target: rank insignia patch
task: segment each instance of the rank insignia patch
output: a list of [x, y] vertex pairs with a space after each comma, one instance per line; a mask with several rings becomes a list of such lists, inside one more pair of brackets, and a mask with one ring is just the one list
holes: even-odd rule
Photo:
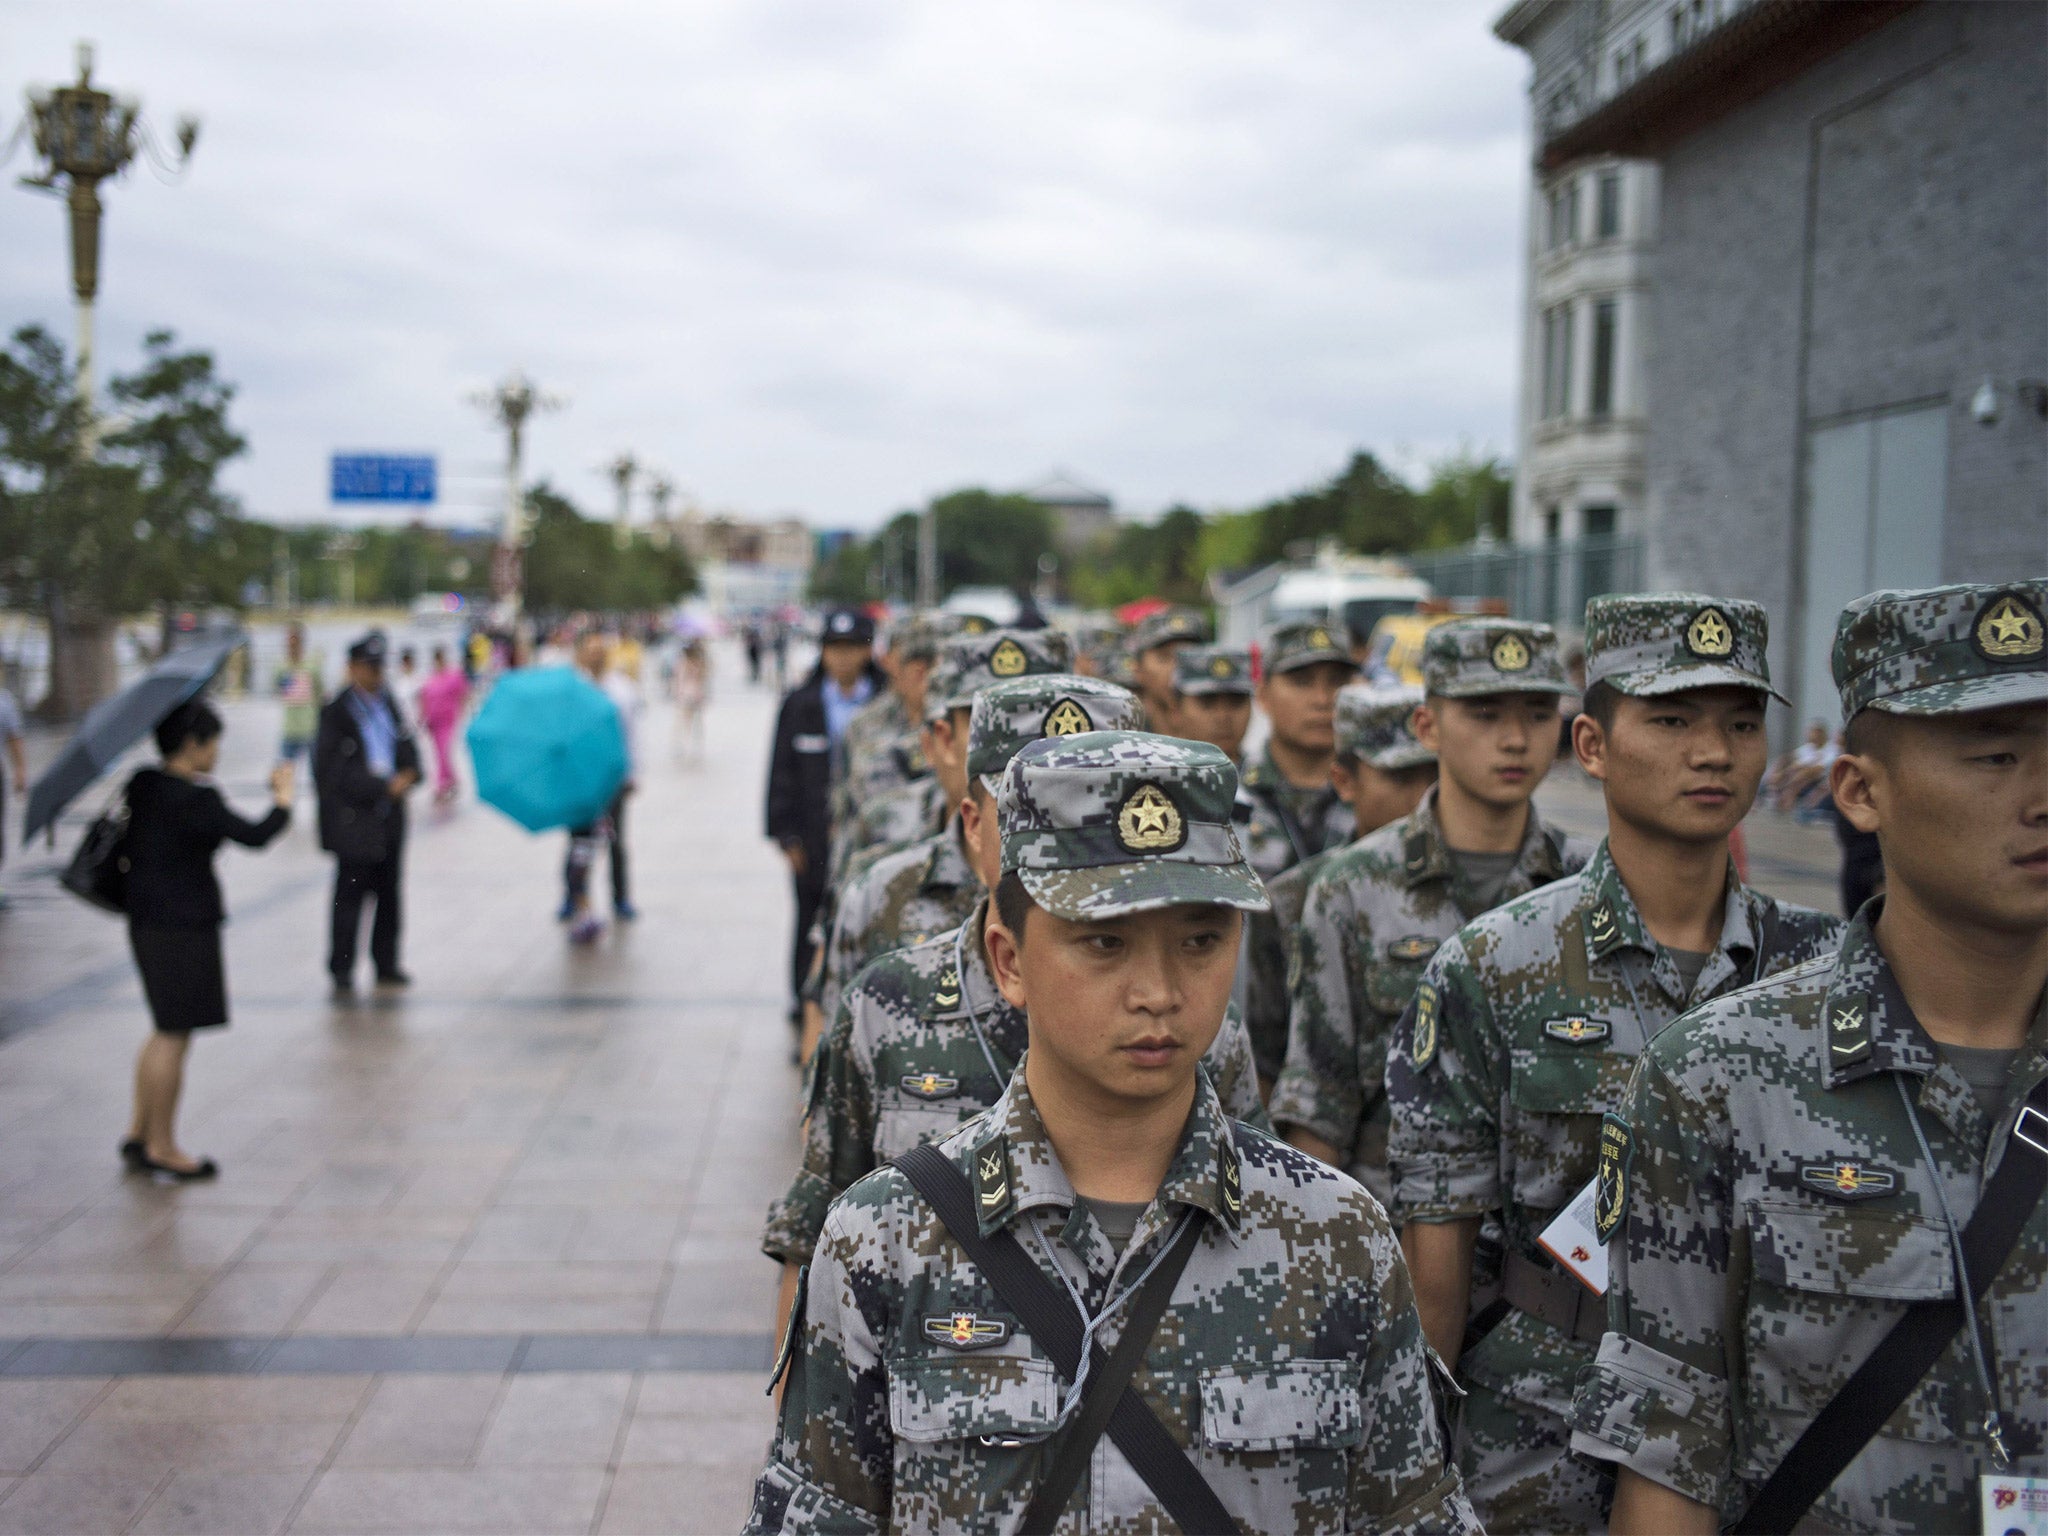
[[1609, 1039], [1612, 1033], [1612, 1025], [1607, 1021], [1574, 1016], [1546, 1021], [1542, 1029], [1548, 1037], [1573, 1044], [1591, 1043]]
[[1721, 659], [1733, 654], [1735, 638], [1733, 627], [1719, 608], [1708, 606], [1700, 610], [1693, 618], [1686, 633], [1686, 647], [1694, 656], [1709, 659]]
[[1527, 645], [1518, 635], [1508, 634], [1500, 637], [1492, 647], [1491, 660], [1494, 669], [1503, 673], [1516, 673], [1527, 669], [1531, 661], [1531, 655]]
[[1596, 946], [1608, 945], [1620, 936], [1617, 918], [1611, 906], [1604, 899], [1590, 912], [1588, 920], [1588, 934]]
[[978, 1213], [984, 1226], [1009, 1214], [1013, 1201], [1006, 1137], [998, 1135], [976, 1147], [973, 1153], [973, 1171]]
[[1425, 982], [1418, 988], [1414, 1003], [1414, 1021], [1411, 1039], [1411, 1056], [1417, 1071], [1426, 1069], [1434, 1059], [1437, 1046], [1437, 1016], [1439, 1001], [1437, 989], [1434, 984]]
[[1625, 1217], [1629, 1194], [1629, 1168], [1632, 1152], [1632, 1133], [1627, 1123], [1612, 1113], [1603, 1116], [1598, 1142], [1597, 1183], [1594, 1204], [1595, 1234], [1602, 1243], [1610, 1241]]
[[1012, 1336], [1014, 1326], [1006, 1320], [985, 1318], [967, 1310], [939, 1316], [926, 1316], [923, 1320], [923, 1330], [928, 1340], [953, 1350], [965, 1352], [989, 1348], [1004, 1342]]
[[2003, 593], [1986, 607], [1973, 628], [1972, 639], [1976, 649], [1989, 660], [2000, 661], [2039, 657], [2044, 650], [2044, 623], [2041, 615], [2022, 598], [2012, 593]]
[[1884, 1197], [1898, 1192], [1898, 1179], [1893, 1171], [1855, 1160], [1845, 1159], [1815, 1163], [1801, 1163], [1798, 1168], [1799, 1181], [1803, 1187], [1832, 1199], [1851, 1203]]
[[1847, 1067], [1864, 1061], [1872, 1053], [1868, 997], [1849, 996], [1830, 999], [1827, 1013], [1828, 1059], [1835, 1067]]
[[960, 1090], [960, 1084], [957, 1078], [930, 1072], [919, 1074], [906, 1074], [900, 1078], [900, 1085], [904, 1091], [919, 1099], [930, 1101], [938, 1101], [956, 1096]]
[[988, 664], [991, 672], [997, 677], [1011, 678], [1023, 675], [1028, 665], [1028, 660], [1022, 647], [1014, 640], [1005, 638], [991, 653]]
[[1093, 730], [1093, 722], [1084, 709], [1072, 699], [1063, 699], [1048, 712], [1043, 723], [1041, 736], [1054, 737], [1086, 733]]
[[1218, 1156], [1220, 1196], [1226, 1216], [1235, 1224], [1242, 1210], [1241, 1166], [1235, 1150], [1227, 1140], [1219, 1146]]
[[1391, 959], [1402, 962], [1413, 962], [1426, 960], [1432, 956], [1440, 945], [1440, 941], [1424, 935], [1409, 935], [1396, 940], [1388, 946], [1388, 954]]
[[960, 1001], [960, 979], [957, 969], [949, 966], [939, 977], [934, 985], [933, 1001], [938, 1007], [947, 1008], [957, 1006]]
[[1119, 810], [1116, 825], [1118, 839], [1124, 850], [1135, 853], [1170, 851], [1180, 848], [1186, 842], [1187, 832], [1184, 816], [1170, 796], [1156, 784], [1142, 783], [1130, 793]]

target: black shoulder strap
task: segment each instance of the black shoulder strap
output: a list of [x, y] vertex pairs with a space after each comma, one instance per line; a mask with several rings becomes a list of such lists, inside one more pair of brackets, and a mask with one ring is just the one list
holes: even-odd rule
[[[1740, 1536], [1788, 1534], [1912, 1391], [1966, 1323], [1961, 1296], [1949, 1300], [1914, 1302], [1814, 1419], [1730, 1530]], [[2030, 1093], [1999, 1165], [1982, 1190], [1974, 1213], [1961, 1234], [1961, 1259], [1973, 1297], [1981, 1298], [2006, 1260], [2048, 1184], [2048, 1078]]]
[[[972, 1190], [965, 1176], [936, 1148], [924, 1143], [894, 1160], [998, 1294], [1070, 1382], [1078, 1377], [1084, 1325], [1069, 1296], [1032, 1261], [1010, 1232], [981, 1236]], [[1213, 1490], [1143, 1400], [1124, 1384], [1105, 1420], [1111, 1438], [1184, 1532], [1192, 1533], [1229, 1532], [1237, 1526]], [[1091, 1378], [1112, 1368], [1098, 1347], [1091, 1362]], [[1126, 1325], [1125, 1340], [1140, 1332], [1135, 1317]], [[1147, 1340], [1157, 1323], [1157, 1316], [1143, 1332]], [[1039, 1513], [1036, 1498], [1029, 1513]]]

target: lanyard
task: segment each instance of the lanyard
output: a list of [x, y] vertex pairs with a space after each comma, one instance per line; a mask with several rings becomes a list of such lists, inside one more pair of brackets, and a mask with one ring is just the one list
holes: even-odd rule
[[[992, 1074], [999, 1094], [1009, 1080], [1010, 1072], [1000, 1068], [983, 1030], [978, 1009], [966, 985], [966, 972], [964, 941], [971, 917], [956, 928], [953, 949], [955, 965], [955, 975], [959, 978], [961, 994], [967, 1005], [970, 1026]], [[977, 934], [977, 944], [983, 942]]]
[[1941, 1170], [1936, 1163], [1903, 1074], [1891, 1074], [1934, 1189], [1947, 1232], [1958, 1291], [1962, 1301], [1976, 1372], [1988, 1406], [1984, 1434], [2001, 1469], [2010, 1469], [2013, 1461], [2004, 1439], [1996, 1387], [1987, 1364], [1970, 1278], [1964, 1266], [1961, 1231], [1951, 1211]]

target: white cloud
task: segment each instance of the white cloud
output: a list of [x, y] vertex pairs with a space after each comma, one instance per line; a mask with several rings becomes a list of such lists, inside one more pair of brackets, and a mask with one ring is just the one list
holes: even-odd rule
[[[339, 447], [429, 448], [441, 454], [451, 499], [492, 506], [497, 438], [465, 397], [517, 363], [573, 402], [532, 431], [530, 465], [598, 509], [610, 504], [600, 464], [628, 445], [708, 504], [861, 526], [958, 483], [1021, 484], [1064, 464], [1135, 506], [1243, 504], [1331, 473], [1357, 444], [1419, 456], [1464, 441], [1510, 443], [1520, 217], [1526, 175], [1520, 57], [1491, 38], [1482, 5], [1309, 0], [1267, 7], [1147, 0], [854, 4], [841, 0], [696, 0], [692, 3], [142, 4], [12, 2], [3, 9], [15, 86], [63, 79], [76, 37], [96, 40], [102, 83], [141, 95], [158, 123], [189, 107], [207, 122], [190, 176], [173, 188], [140, 171], [109, 190], [100, 352], [117, 367], [158, 323], [213, 351], [242, 389], [236, 416], [253, 445], [232, 480], [262, 515], [323, 515], [325, 455]], [[39, 318], [69, 336], [61, 207], [10, 189], [0, 197], [0, 291], [11, 323]]]

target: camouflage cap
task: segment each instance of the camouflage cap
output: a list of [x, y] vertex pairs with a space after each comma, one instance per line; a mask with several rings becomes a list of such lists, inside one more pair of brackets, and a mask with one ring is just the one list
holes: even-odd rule
[[1418, 685], [1353, 683], [1338, 691], [1335, 721], [1335, 747], [1338, 755], [1357, 759], [1377, 768], [1391, 773], [1436, 762], [1436, 755], [1415, 737], [1412, 722], [1414, 711], [1424, 700], [1424, 692]]
[[976, 693], [996, 683], [1018, 677], [1068, 672], [1071, 668], [1071, 645], [1065, 633], [1055, 630], [992, 629], [980, 634], [954, 636], [941, 647], [939, 665], [926, 687], [925, 720], [944, 718], [952, 709], [969, 707]]
[[1180, 648], [1175, 656], [1175, 685], [1178, 692], [1189, 695], [1238, 694], [1248, 696], [1253, 692], [1251, 658], [1248, 650], [1193, 645]]
[[1270, 676], [1325, 662], [1332, 662], [1357, 670], [1348, 646], [1348, 632], [1340, 626], [1317, 623], [1299, 623], [1278, 627], [1267, 636], [1264, 651], [1264, 672]]
[[1026, 744], [1044, 738], [1078, 735], [1096, 731], [1142, 729], [1143, 709], [1135, 694], [1111, 682], [1072, 674], [1052, 674], [1021, 678], [987, 687], [974, 696], [968, 734], [967, 769], [970, 775], [988, 778], [991, 791], [1010, 761]]
[[1549, 625], [1508, 619], [1463, 619], [1430, 628], [1424, 642], [1422, 664], [1425, 692], [1436, 697], [1455, 698], [1514, 692], [1561, 694], [1570, 689], [1561, 665], [1557, 636]]
[[1175, 642], [1206, 644], [1210, 638], [1208, 622], [1194, 609], [1182, 606], [1163, 609], [1140, 620], [1128, 635], [1127, 648], [1131, 655], [1139, 655], [1160, 645]]
[[887, 651], [890, 657], [900, 661], [936, 661], [941, 642], [950, 627], [942, 621], [943, 616], [930, 613], [914, 613], [893, 622], [887, 631]]
[[1584, 610], [1587, 685], [1604, 682], [1623, 694], [1652, 697], [1698, 688], [1733, 685], [1757, 690], [1790, 703], [1771, 683], [1767, 656], [1768, 616], [1762, 605], [1750, 600], [1722, 599], [1692, 592], [1596, 596]]
[[1968, 712], [2048, 699], [2048, 645], [2044, 645], [2044, 616], [2048, 616], [2048, 580], [2038, 578], [2000, 585], [1967, 584], [1916, 590], [1881, 590], [1856, 599], [1845, 608], [1837, 623], [1831, 662], [1845, 722], [1866, 707], [1899, 714], [1928, 715]]
[[1229, 757], [1208, 743], [1116, 730], [1028, 743], [1013, 759], [1002, 781], [998, 802], [1003, 871], [1016, 872], [1033, 900], [1053, 915], [1072, 921], [1095, 920], [1176, 905], [1217, 903], [1245, 910], [1267, 910], [1265, 888], [1248, 861], [1231, 816], [1239, 780]]

